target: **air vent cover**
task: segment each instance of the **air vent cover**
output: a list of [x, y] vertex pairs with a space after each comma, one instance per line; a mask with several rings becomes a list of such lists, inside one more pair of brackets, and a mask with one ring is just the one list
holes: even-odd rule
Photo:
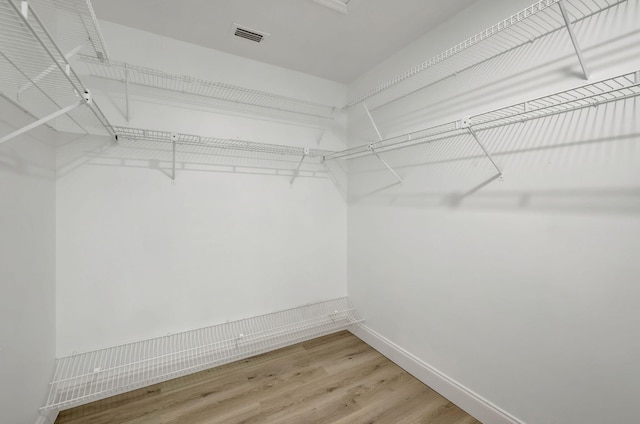
[[271, 34], [264, 32], [249, 28], [245, 26], [234, 23], [231, 28], [231, 32], [234, 36], [246, 39], [253, 42], [260, 43], [264, 41], [264, 38], [269, 36]]

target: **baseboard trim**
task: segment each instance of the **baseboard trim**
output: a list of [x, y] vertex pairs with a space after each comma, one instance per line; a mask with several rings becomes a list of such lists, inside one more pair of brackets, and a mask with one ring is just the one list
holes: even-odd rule
[[413, 355], [376, 332], [363, 325], [356, 325], [349, 328], [352, 333], [418, 379], [430, 387], [480, 421], [485, 424], [526, 424], [446, 375]]
[[42, 411], [41, 414], [36, 422], [36, 424], [54, 424], [58, 416], [59, 412], [58, 410], [49, 410], [47, 411]]

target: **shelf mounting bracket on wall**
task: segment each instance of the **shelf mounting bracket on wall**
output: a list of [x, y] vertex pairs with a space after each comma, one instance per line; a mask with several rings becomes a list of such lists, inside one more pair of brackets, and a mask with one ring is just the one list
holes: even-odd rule
[[[394, 176], [398, 181], [399, 183], [403, 183], [402, 179], [385, 160], [381, 158], [375, 149], [375, 143], [370, 143], [369, 148], [375, 156]], [[384, 140], [373, 118], [367, 105], [363, 101], [363, 106], [368, 117], [375, 131], [379, 141]]]
[[171, 134], [172, 146], [172, 174], [171, 178], [175, 183], [176, 177], [176, 147], [178, 136], [175, 132]]
[[463, 118], [461, 121], [461, 126], [469, 131], [469, 133], [482, 150], [497, 171], [499, 177], [502, 177], [503, 174], [501, 168], [497, 164], [491, 154], [481, 141], [474, 129], [472, 127], [470, 118]]
[[83, 95], [83, 99], [75, 103], [61, 109], [28, 125], [0, 138], [0, 145], [20, 135], [25, 133], [50, 121], [68, 113], [81, 106], [87, 104], [91, 104], [91, 96], [89, 92], [85, 92]]
[[561, 13], [565, 22], [566, 27], [570, 37], [580, 64], [582, 68], [585, 79], [588, 80], [589, 78], [589, 72], [585, 61], [579, 44], [571, 23], [570, 17], [565, 5], [565, 0], [560, 0], [558, 3]]
[[130, 122], [130, 113], [129, 92], [129, 73], [126, 63], [124, 66], [125, 87], [125, 91], [126, 113], [126, 117], [127, 122]]
[[310, 153], [310, 149], [308, 148], [304, 148], [302, 157], [301, 158], [297, 166], [297, 167], [294, 171], [293, 175], [290, 181], [290, 185], [292, 185], [294, 181], [298, 176], [302, 165], [306, 157]]

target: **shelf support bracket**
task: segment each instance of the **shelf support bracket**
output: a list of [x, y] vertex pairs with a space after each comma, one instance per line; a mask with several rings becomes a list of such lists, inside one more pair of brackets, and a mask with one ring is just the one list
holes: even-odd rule
[[[491, 154], [484, 145], [479, 138], [477, 134], [473, 128], [469, 125], [468, 124], [467, 128], [470, 134], [474, 139], [477, 144], [478, 144], [497, 171], [499, 177], [502, 177], [502, 171], [493, 158]], [[467, 123], [470, 121], [466, 121]]]
[[296, 168], [293, 173], [293, 175], [290, 181], [290, 185], [292, 185], [295, 180], [298, 176], [302, 165], [307, 155], [309, 155], [310, 151], [308, 148], [304, 148], [302, 157], [301, 158]]
[[[399, 183], [403, 183], [402, 179], [385, 160], [381, 158], [375, 149], [375, 143], [370, 143], [369, 148], [378, 160], [392, 173]], [[368, 117], [375, 131], [379, 141], [384, 140], [373, 118], [367, 105], [363, 101], [363, 106]]]
[[125, 86], [125, 90], [126, 112], [126, 119], [129, 124], [130, 121], [130, 114], [129, 93], [129, 73], [128, 68], [126, 62], [124, 65]]
[[[30, 88], [34, 86], [46, 77], [52, 72], [56, 69], [56, 65], [51, 65], [35, 77], [31, 79], [17, 90], [17, 94], [18, 98], [24, 92]], [[81, 50], [83, 46], [81, 45], [75, 48], [69, 52], [64, 56], [67, 61], [74, 56]], [[66, 63], [65, 70], [67, 75], [69, 75], [70, 69]]]
[[379, 141], [380, 141], [384, 140], [371, 114], [369, 109], [366, 104], [367, 103], [363, 103], [363, 106], [368, 117], [375, 131]]
[[171, 178], [175, 183], [176, 177], [176, 149], [177, 139], [178, 137], [176, 133], [172, 133], [171, 135], [172, 145], [172, 172]]
[[381, 158], [375, 149], [375, 143], [369, 143], [369, 148], [378, 160], [391, 172], [398, 181], [399, 183], [403, 183], [403, 180], [393, 169], [383, 158]]
[[566, 27], [570, 37], [580, 64], [582, 68], [585, 79], [588, 80], [589, 78], [589, 72], [576, 36], [573, 29], [568, 11], [566, 10], [565, 0], [560, 0], [558, 3], [560, 10], [566, 25]]
[[77, 108], [83, 105], [92, 103], [91, 102], [90, 92], [85, 92], [83, 99], [77, 102], [59, 110], [30, 124], [15, 131], [0, 138], [0, 145], [20, 135], [25, 133], [50, 121], [68, 113]]

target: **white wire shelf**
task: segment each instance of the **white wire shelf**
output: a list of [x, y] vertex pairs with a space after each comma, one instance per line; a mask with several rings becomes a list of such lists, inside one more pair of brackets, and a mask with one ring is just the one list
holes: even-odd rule
[[363, 321], [347, 297], [337, 299], [195, 330], [70, 356], [57, 359], [46, 405], [42, 410], [65, 409], [200, 371], [298, 343], [307, 340], [343, 330]]
[[[72, 105], [79, 105], [85, 97], [89, 98], [87, 90], [40, 20], [38, 16], [31, 7], [14, 0], [0, 0], [0, 91], [4, 97], [8, 98], [35, 117], [47, 119], [67, 109]], [[80, 107], [58, 118], [56, 128], [67, 131], [75, 131], [114, 135], [111, 126], [95, 102], [87, 100], [86, 107]]]
[[103, 62], [109, 62], [108, 52], [101, 29], [92, 5], [91, 0], [28, 0], [48, 30], [54, 34], [55, 41], [68, 58], [73, 55], [80, 53], [91, 56]]
[[449, 139], [464, 134], [469, 134], [471, 130], [478, 132], [490, 129], [565, 113], [640, 96], [640, 71], [636, 71], [531, 100], [522, 102], [469, 117], [462, 120], [458, 120], [385, 139], [375, 143], [362, 145], [326, 155], [325, 160], [340, 159], [355, 159], [377, 153], [381, 153], [431, 142]]
[[230, 139], [207, 137], [162, 131], [150, 130], [115, 126], [113, 128], [119, 139], [139, 140], [161, 142], [165, 142], [169, 143], [174, 141], [178, 144], [182, 144], [198, 146], [205, 146], [219, 149], [223, 149], [252, 152], [293, 156], [306, 156], [316, 158], [322, 158], [331, 152], [326, 150], [312, 149], [307, 149], [299, 147], [264, 143], [234, 139]]
[[[378, 109], [483, 63], [554, 33], [568, 28], [561, 9], [562, 2], [572, 25], [598, 14], [628, 0], [540, 0], [528, 7], [412, 68], [377, 86], [372, 90], [349, 101], [345, 108], [349, 108], [364, 102], [403, 82], [425, 73], [420, 82], [420, 87], [398, 95], [371, 107], [371, 111]], [[576, 46], [581, 64], [582, 59]]]
[[295, 98], [257, 90], [170, 73], [155, 69], [121, 62], [111, 61], [108, 65], [94, 58], [82, 55], [78, 58], [86, 64], [90, 75], [96, 77], [146, 87], [160, 89], [210, 100], [216, 102], [216, 107], [220, 101], [227, 103], [273, 110], [324, 119], [332, 119], [335, 111], [335, 107]]

